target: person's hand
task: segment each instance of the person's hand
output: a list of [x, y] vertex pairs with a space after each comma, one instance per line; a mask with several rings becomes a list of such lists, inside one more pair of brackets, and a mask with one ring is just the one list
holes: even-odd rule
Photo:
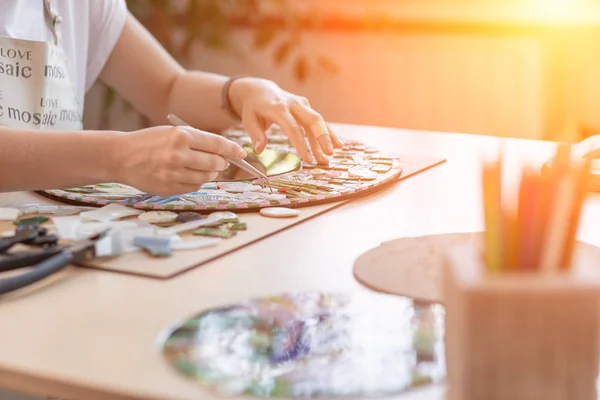
[[118, 182], [129, 185], [148, 193], [164, 196], [177, 195], [196, 191], [205, 183], [214, 180], [220, 172], [228, 168], [229, 164], [224, 157], [234, 160], [242, 160], [248, 155], [238, 144], [218, 135], [186, 127], [160, 126], [129, 133], [123, 133], [118, 136], [115, 142], [113, 158], [116, 169], [115, 175]]
[[[277, 124], [286, 134], [296, 149], [302, 160], [308, 163], [315, 163], [315, 159], [320, 163], [328, 163], [327, 155], [332, 155], [335, 147], [339, 148], [343, 145], [333, 132], [329, 129], [322, 116], [311, 108], [309, 101], [305, 98], [294, 95], [282, 89], [272, 81], [256, 78], [242, 78], [235, 81], [229, 89], [229, 96], [231, 103], [237, 114], [241, 116], [243, 124], [253, 143], [254, 150], [259, 154], [265, 149], [267, 143], [265, 131], [272, 124]], [[305, 142], [307, 137], [310, 146]]]
[[578, 143], [574, 147], [574, 153], [579, 156], [586, 157], [592, 159], [596, 159], [600, 158], [600, 135], [595, 135], [587, 138]]

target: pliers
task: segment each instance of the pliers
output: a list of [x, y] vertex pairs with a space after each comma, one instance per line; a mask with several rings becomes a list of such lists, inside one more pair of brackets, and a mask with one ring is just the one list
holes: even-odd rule
[[[64, 245], [58, 243], [58, 236], [48, 235], [46, 229], [34, 224], [17, 227], [15, 235], [0, 239], [0, 273], [30, 267], [27, 272], [6, 278], [0, 278], [0, 295], [5, 294], [23, 288], [39, 281], [61, 270], [70, 264], [84, 261], [95, 257], [96, 242], [106, 236], [106, 231], [84, 240]], [[42, 250], [27, 252], [6, 252], [16, 244], [23, 244], [36, 246]]]

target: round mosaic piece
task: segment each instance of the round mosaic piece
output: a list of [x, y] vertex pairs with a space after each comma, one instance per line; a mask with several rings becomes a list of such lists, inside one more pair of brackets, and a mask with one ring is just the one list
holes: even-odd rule
[[144, 213], [143, 213], [138, 216], [139, 219], [147, 222], [153, 224], [167, 224], [176, 222], [178, 214], [173, 212], [167, 211], [149, 211]]
[[378, 295], [354, 296], [309, 292], [256, 299], [207, 311], [186, 320], [163, 335], [163, 354], [170, 365], [182, 375], [193, 380], [220, 395], [274, 398], [368, 398], [400, 394], [418, 386], [439, 383], [445, 378], [444, 345], [444, 309], [439, 305], [418, 305], [408, 298]]
[[270, 207], [266, 208], [262, 208], [260, 211], [261, 215], [268, 217], [277, 218], [287, 218], [296, 217], [300, 214], [298, 210], [288, 208], [278, 207]]
[[268, 144], [260, 155], [254, 153], [246, 132], [239, 128], [225, 131], [223, 135], [243, 146], [249, 155], [246, 160], [268, 176], [273, 190], [233, 165], [214, 182], [206, 183], [198, 191], [179, 196], [165, 197], [145, 193], [129, 186], [117, 183], [107, 183], [73, 188], [50, 190], [39, 193], [52, 199], [72, 204], [102, 206], [113, 203], [125, 205], [144, 210], [159, 210], [208, 212], [221, 210], [254, 211], [267, 207], [283, 207], [292, 208], [337, 201], [375, 190], [380, 186], [398, 179], [402, 173], [399, 159], [356, 141], [342, 140], [344, 147], [336, 150], [327, 165], [303, 165], [291, 143], [276, 125], [267, 132]]

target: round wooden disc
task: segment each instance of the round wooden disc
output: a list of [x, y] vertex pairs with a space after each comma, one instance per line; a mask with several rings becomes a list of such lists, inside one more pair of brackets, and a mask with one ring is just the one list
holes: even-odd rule
[[[443, 303], [441, 288], [441, 279], [442, 267], [446, 249], [452, 246], [473, 246], [482, 247], [482, 233], [457, 233], [397, 239], [383, 244], [365, 253], [356, 260], [354, 267], [354, 274], [357, 280], [371, 289], [380, 292], [410, 297], [421, 301]], [[576, 249], [576, 257], [592, 257], [600, 261], [600, 248], [579, 242]]]

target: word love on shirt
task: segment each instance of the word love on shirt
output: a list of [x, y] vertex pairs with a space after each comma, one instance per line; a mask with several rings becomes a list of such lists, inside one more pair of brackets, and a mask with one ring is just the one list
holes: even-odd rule
[[2, 47], [0, 47], [0, 75], [5, 75], [20, 78], [29, 79], [32, 75], [32, 67], [27, 65], [22, 65], [22, 61], [32, 61], [32, 50], [25, 50]]

